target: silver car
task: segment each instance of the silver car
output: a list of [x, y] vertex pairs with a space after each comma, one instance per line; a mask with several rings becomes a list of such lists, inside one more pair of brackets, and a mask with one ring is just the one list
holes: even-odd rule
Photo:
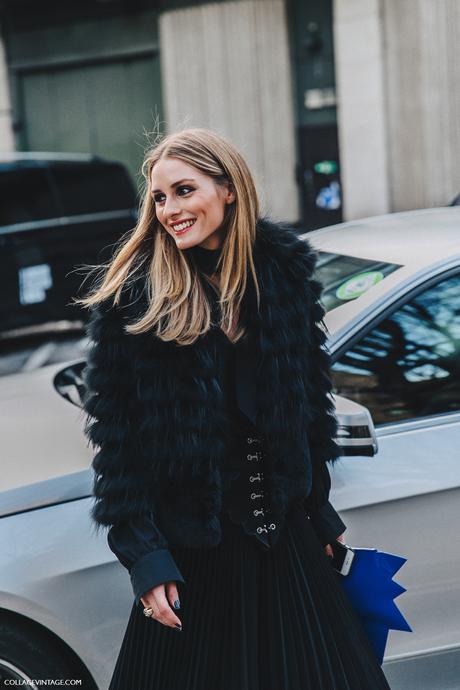
[[[343, 456], [333, 469], [331, 500], [348, 526], [347, 542], [354, 546], [372, 546], [408, 557], [395, 579], [408, 589], [396, 602], [415, 632], [390, 632], [383, 668], [393, 690], [441, 690], [460, 687], [460, 589], [458, 519], [460, 464], [460, 207], [388, 215], [329, 227], [308, 233], [308, 238], [319, 252], [318, 276], [325, 286], [323, 295], [329, 339]], [[79, 405], [86, 343], [82, 333], [63, 338], [45, 337], [34, 346], [13, 352], [0, 348], [0, 372], [11, 372], [0, 379], [0, 418], [3, 452], [0, 482], [0, 679], [81, 679], [79, 687], [103, 689], [108, 685], [133, 601], [129, 577], [109, 549], [104, 536], [96, 536], [90, 522], [92, 454], [82, 434], [84, 415]]]

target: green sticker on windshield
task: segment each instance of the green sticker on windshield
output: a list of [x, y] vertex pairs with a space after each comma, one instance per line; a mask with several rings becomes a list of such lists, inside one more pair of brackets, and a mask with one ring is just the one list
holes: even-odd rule
[[380, 271], [370, 271], [357, 274], [340, 285], [336, 292], [337, 297], [342, 300], [348, 300], [357, 298], [383, 279], [385, 275]]

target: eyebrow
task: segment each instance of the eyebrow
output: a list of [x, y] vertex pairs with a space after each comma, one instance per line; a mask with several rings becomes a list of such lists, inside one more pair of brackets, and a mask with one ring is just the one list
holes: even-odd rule
[[[184, 178], [180, 180], [172, 184], [171, 183], [171, 188], [177, 187], [180, 184], [184, 182], [189, 181], [195, 182], [197, 181], [193, 178]], [[161, 190], [157, 189], [151, 191], [151, 193], [154, 194], [158, 192], [161, 192]]]

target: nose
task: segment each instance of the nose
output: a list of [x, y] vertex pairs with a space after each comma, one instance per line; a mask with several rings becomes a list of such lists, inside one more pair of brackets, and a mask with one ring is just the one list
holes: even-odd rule
[[172, 197], [167, 197], [164, 204], [163, 209], [164, 216], [166, 220], [170, 220], [180, 213], [180, 207], [178, 201], [175, 197], [171, 196]]

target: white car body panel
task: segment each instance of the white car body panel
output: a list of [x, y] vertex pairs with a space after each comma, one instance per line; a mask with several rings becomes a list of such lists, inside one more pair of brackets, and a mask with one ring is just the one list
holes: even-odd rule
[[2, 547], [2, 562], [0, 592], [0, 607], [31, 618], [56, 634], [75, 651], [90, 671], [100, 688], [107, 687], [110, 672], [113, 668], [133, 599], [128, 575], [109, 549], [104, 535], [95, 536], [89, 517], [91, 498], [67, 502], [10, 516], [0, 520], [0, 543]]
[[24, 374], [14, 374], [0, 379], [0, 436], [2, 440], [2, 471], [0, 475], [0, 491], [39, 481], [88, 468], [93, 454], [87, 443], [83, 434], [83, 412], [74, 405], [65, 404], [52, 385], [55, 374], [64, 368], [62, 363], [47, 366]]

